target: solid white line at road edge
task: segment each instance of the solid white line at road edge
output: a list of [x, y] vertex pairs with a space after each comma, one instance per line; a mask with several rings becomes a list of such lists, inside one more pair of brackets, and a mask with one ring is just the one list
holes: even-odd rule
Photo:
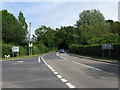
[[61, 77], [63, 76], [60, 75], [49, 65], [47, 63], [43, 58], [43, 56], [41, 56], [42, 61], [46, 64], [49, 69], [51, 69], [52, 72], [64, 83], [70, 88], [75, 88], [75, 86], [74, 86], [65, 79]]
[[38, 62], [41, 63], [40, 56], [38, 58]]
[[79, 63], [75, 61], [71, 61], [73, 62], [80, 65], [90, 68], [94, 69], [99, 70], [101, 71], [102, 70], [94, 67], [93, 67], [80, 63]]

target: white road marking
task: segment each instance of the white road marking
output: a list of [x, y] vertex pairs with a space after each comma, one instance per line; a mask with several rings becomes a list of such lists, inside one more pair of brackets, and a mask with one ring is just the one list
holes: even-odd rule
[[25, 61], [18, 61], [19, 63], [23, 63]]
[[54, 74], [59, 74], [56, 72], [54, 72]]
[[58, 74], [51, 66], [47, 64], [45, 60], [43, 59], [43, 55], [41, 58], [45, 64], [46, 64], [49, 69], [51, 69], [52, 72], [59, 78], [60, 78], [60, 80], [64, 83], [70, 88], [76, 88], [70, 83], [66, 83], [69, 82], [65, 79], [61, 77], [63, 76], [59, 75]]
[[50, 67], [48, 67], [52, 70], [54, 68]]
[[38, 62], [41, 63], [40, 56], [38, 58]]
[[103, 70], [90, 66], [80, 63], [79, 63], [75, 61], [71, 61], [73, 62], [80, 65], [90, 68], [102, 71]]
[[67, 60], [67, 59], [59, 55], [57, 51], [56, 56], [57, 56], [65, 60]]
[[68, 81], [66, 79], [62, 78], [61, 81], [66, 83]]
[[52, 68], [51, 71], [55, 72], [54, 68], [53, 70]]
[[[119, 64], [115, 64], [103, 61], [98, 60], [100, 61], [96, 60], [92, 60], [95, 61], [98, 63], [109, 64], [109, 65], [120, 66]], [[78, 56], [73, 56], [79, 58], [81, 57]], [[90, 58], [86, 58], [82, 57], [85, 59], [89, 59]], [[69, 54], [68, 53], [68, 55], [69, 55]], [[94, 59], [94, 58], [93, 57], [93, 59]], [[118, 63], [119, 63], [119, 62], [118, 61]]]
[[61, 75], [57, 75], [58, 78], [62, 78], [62, 76]]
[[57, 52], [56, 55], [57, 56], [59, 56]]
[[66, 83], [66, 85], [70, 88], [76, 88], [70, 83]]

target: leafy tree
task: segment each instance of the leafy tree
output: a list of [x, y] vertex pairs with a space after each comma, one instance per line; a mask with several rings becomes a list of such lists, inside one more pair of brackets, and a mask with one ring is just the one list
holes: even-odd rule
[[119, 43], [119, 35], [117, 34], [111, 33], [110, 33], [103, 35], [101, 38], [101, 44], [104, 43]]
[[20, 23], [18, 23], [18, 20], [13, 16], [14, 15], [10, 13], [6, 10], [2, 10], [0, 13], [2, 13], [2, 38], [5, 43], [8, 43], [21, 44], [25, 42], [26, 34], [26, 30], [22, 27]]
[[82, 25], [92, 25], [92, 26], [96, 24], [101, 24], [99, 25], [104, 24], [105, 20], [104, 21], [104, 16], [103, 16], [101, 12], [100, 14], [100, 11], [95, 9], [93, 10], [84, 10], [81, 14], [80, 12], [79, 19], [76, 23], [77, 27], [81, 26]]
[[19, 12], [18, 20], [19, 22], [22, 26], [24, 28], [27, 30], [28, 26], [25, 20], [25, 18], [22, 12]]
[[55, 38], [55, 31], [49, 27], [43, 26], [41, 26], [41, 27], [35, 30], [35, 33], [37, 37], [37, 41], [39, 42], [40, 41], [44, 43], [47, 47], [51, 49], [55, 47], [54, 36]]

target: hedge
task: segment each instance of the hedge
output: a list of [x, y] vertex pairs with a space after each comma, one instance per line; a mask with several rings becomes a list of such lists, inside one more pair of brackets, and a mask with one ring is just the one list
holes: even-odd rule
[[[73, 44], [69, 46], [69, 52], [71, 53], [85, 55], [93, 56], [98, 57], [103, 57], [103, 50], [101, 49], [101, 45], [88, 45], [84, 46], [76, 44]], [[120, 44], [113, 44], [113, 49], [111, 51], [110, 57], [109, 56], [109, 50], [104, 50], [104, 57], [110, 58], [111, 58], [115, 59], [120, 60]]]
[[[7, 44], [0, 44], [0, 47], [2, 47], [2, 58], [6, 57], [4, 56], [6, 55], [10, 55], [11, 58], [12, 56], [12, 46], [16, 46], [15, 45]], [[19, 47], [19, 51], [20, 49], [19, 54], [20, 56], [27, 55], [27, 51], [24, 47], [20, 46]], [[16, 57], [16, 52], [15, 55]]]

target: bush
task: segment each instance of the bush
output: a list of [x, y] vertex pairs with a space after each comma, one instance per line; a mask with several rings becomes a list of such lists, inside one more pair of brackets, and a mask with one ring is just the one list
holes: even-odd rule
[[[103, 50], [101, 49], [101, 45], [88, 45], [84, 46], [76, 44], [73, 44], [69, 46], [69, 52], [72, 53], [77, 54], [88, 55], [92, 56], [101, 57], [103, 56]], [[111, 54], [110, 58], [118, 59], [119, 61], [120, 57], [120, 44], [114, 44], [113, 47], [112, 51], [111, 49]], [[109, 50], [104, 50], [104, 56], [108, 58], [109, 56]]]
[[1, 44], [2, 48], [2, 57], [3, 59], [5, 55], [12, 55], [11, 52], [12, 52], [11, 49], [12, 46], [8, 44]]
[[19, 47], [19, 54], [20, 56], [27, 55], [27, 51], [24, 47], [20, 46]]
[[33, 55], [38, 54], [40, 54], [40, 49], [36, 46], [34, 45], [32, 49], [32, 53]]
[[38, 54], [40, 54], [48, 52], [48, 49], [44, 44], [40, 43], [38, 44], [34, 44], [32, 49], [32, 53], [33, 55]]
[[[10, 55], [12, 58], [12, 46], [16, 46], [15, 45], [7, 44], [1, 44], [2, 48], [2, 58], [6, 57], [4, 56], [6, 55]], [[27, 50], [21, 46], [19, 46], [19, 54], [20, 56], [27, 55]], [[17, 56], [16, 52], [15, 55], [16, 56]]]

